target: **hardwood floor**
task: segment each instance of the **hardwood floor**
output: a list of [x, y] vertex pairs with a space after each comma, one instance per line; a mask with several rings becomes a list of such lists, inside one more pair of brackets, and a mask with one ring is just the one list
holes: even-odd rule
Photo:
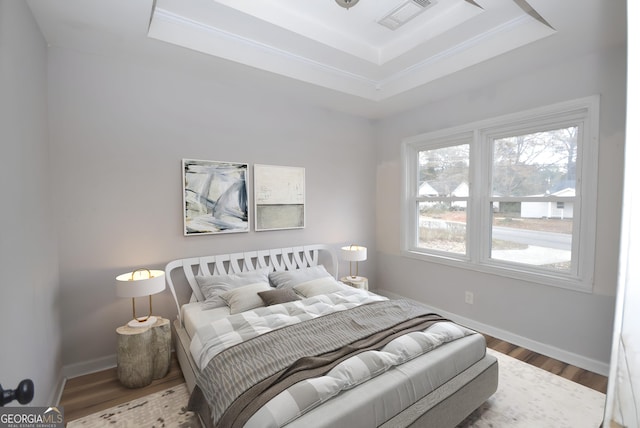
[[605, 394], [607, 389], [607, 377], [573, 366], [560, 361], [534, 352], [529, 350], [495, 338], [485, 334], [488, 347], [517, 359], [585, 386]]
[[[115, 368], [70, 379], [66, 383], [61, 400], [60, 405], [64, 407], [65, 417], [67, 422], [132, 400], [159, 391], [178, 385], [185, 381], [174, 354], [168, 374], [165, 378], [153, 381], [151, 385], [137, 389], [130, 389], [121, 385], [117, 378], [117, 373]], [[487, 335], [485, 335], [488, 347], [545, 370], [603, 393], [606, 393], [607, 381], [606, 377], [581, 369]]]
[[65, 421], [68, 422], [153, 393], [184, 383], [184, 378], [174, 353], [168, 374], [164, 378], [155, 380], [147, 387], [131, 389], [121, 385], [117, 377], [117, 369], [114, 368], [70, 379], [66, 381], [60, 403], [64, 408]]

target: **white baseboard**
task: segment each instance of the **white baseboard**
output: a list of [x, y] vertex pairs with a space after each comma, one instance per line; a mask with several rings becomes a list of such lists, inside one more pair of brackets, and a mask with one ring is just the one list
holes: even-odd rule
[[[535, 352], [604, 376], [609, 376], [609, 363], [592, 359], [540, 342], [530, 339], [502, 329], [498, 328], [452, 313], [448, 312], [424, 303], [420, 302], [435, 312], [455, 322], [472, 329], [489, 335]], [[374, 292], [390, 298], [407, 298], [403, 296], [385, 289], [379, 289]]]
[[67, 365], [63, 366], [61, 375], [58, 380], [56, 389], [53, 391], [50, 403], [55, 403], [56, 406], [61, 404], [60, 403], [65, 386], [68, 379], [108, 369], [112, 368], [117, 366], [117, 356], [114, 354], [112, 355], [84, 362]]
[[63, 366], [62, 374], [64, 379], [68, 379], [83, 375], [100, 371], [115, 367], [117, 366], [117, 358], [116, 354], [87, 361]]
[[55, 406], [59, 406], [63, 392], [66, 383], [66, 379], [61, 373], [58, 378], [54, 389], [51, 394], [47, 403], [51, 403]]
[[59, 382], [58, 390], [54, 392], [54, 397], [58, 400], [53, 402], [59, 403], [65, 385], [67, 380], [76, 377], [109, 369], [117, 367], [117, 357], [116, 353], [111, 355], [83, 362], [71, 364], [63, 366], [61, 378]]

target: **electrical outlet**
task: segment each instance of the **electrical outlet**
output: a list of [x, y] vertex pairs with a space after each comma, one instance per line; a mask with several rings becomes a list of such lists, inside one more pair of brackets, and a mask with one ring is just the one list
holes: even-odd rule
[[472, 292], [468, 291], [466, 291], [465, 294], [465, 303], [469, 304], [473, 304], [474, 302], [474, 296]]

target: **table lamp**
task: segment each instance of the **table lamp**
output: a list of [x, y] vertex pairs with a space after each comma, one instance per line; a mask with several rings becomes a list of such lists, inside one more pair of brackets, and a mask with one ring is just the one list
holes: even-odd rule
[[[146, 268], [142, 268], [120, 275], [116, 277], [116, 292], [119, 297], [132, 297], [133, 318], [127, 325], [131, 327], [147, 327], [153, 325], [157, 320], [156, 316], [152, 316], [152, 295], [161, 292], [165, 289], [165, 282], [164, 271], [158, 270], [150, 270]], [[138, 317], [136, 313], [135, 298], [149, 295], [149, 314], [144, 317]]]
[[[358, 261], [362, 261], [366, 260], [367, 256], [367, 248], [362, 246], [350, 245], [341, 248], [341, 258], [346, 261], [349, 261], [350, 265], [350, 271], [349, 275], [351, 280], [359, 280], [358, 271]], [[356, 271], [354, 276], [352, 269], [353, 262], [355, 262]]]

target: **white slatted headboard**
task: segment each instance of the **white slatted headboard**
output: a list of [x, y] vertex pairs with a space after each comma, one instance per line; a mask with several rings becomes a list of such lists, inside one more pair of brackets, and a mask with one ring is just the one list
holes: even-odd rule
[[[326, 245], [317, 244], [304, 246], [253, 251], [237, 253], [198, 257], [170, 261], [165, 267], [165, 277], [178, 309], [178, 318], [181, 323], [181, 305], [190, 301], [203, 301], [204, 297], [200, 290], [195, 277], [199, 275], [221, 275], [244, 272], [269, 267], [271, 271], [278, 271], [293, 270], [323, 264], [329, 273], [337, 278], [338, 270], [337, 256], [332, 248]], [[181, 302], [178, 296], [172, 275], [176, 272], [181, 272], [191, 288], [190, 299]]]

